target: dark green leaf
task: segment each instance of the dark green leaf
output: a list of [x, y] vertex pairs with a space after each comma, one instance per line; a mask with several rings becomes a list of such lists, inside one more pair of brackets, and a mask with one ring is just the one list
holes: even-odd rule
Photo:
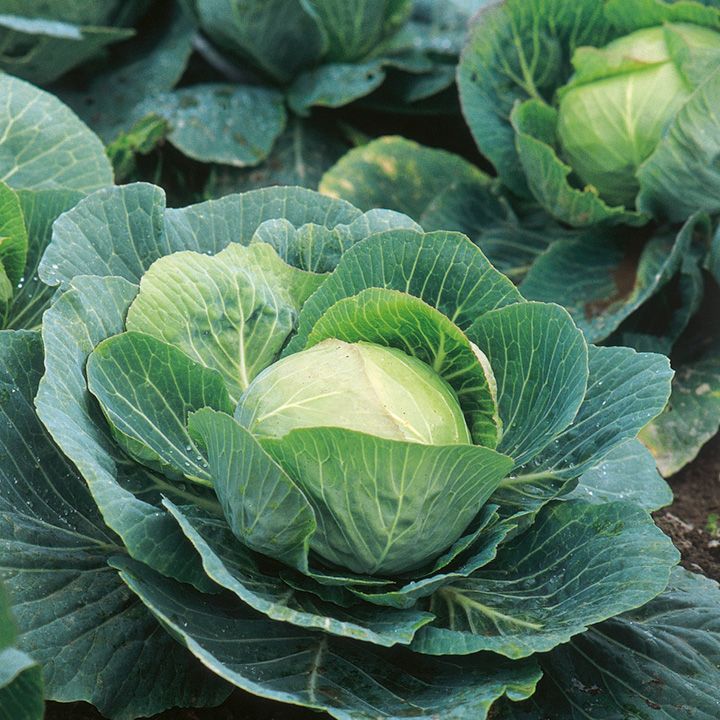
[[125, 561], [122, 566], [122, 577], [180, 641], [217, 673], [240, 688], [262, 697], [325, 710], [339, 720], [372, 720], [402, 717], [417, 720], [431, 720], [440, 714], [448, 720], [484, 720], [493, 702], [503, 694], [518, 701], [531, 695], [540, 676], [533, 662], [508, 662], [495, 656], [479, 655], [473, 658], [445, 660], [419, 657], [404, 650], [377, 648], [268, 620], [232, 598], [227, 599], [204, 595], [161, 577], [143, 566]]
[[642, 605], [658, 595], [666, 587], [672, 566], [678, 562], [679, 553], [643, 509], [624, 503], [593, 505], [577, 501], [567, 501], [544, 507], [529, 531], [502, 545], [494, 562], [466, 579], [440, 589], [433, 597], [431, 609], [438, 617], [434, 624], [419, 630], [412, 647], [420, 652], [432, 654], [462, 654], [491, 650], [511, 658], [517, 658], [552, 649], [596, 623]]

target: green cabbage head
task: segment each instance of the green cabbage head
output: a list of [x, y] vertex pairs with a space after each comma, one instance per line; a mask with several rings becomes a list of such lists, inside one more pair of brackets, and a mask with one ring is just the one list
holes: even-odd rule
[[584, 0], [557, 4], [504, 0], [483, 9], [474, 26], [458, 67], [458, 84], [464, 116], [482, 153], [493, 163], [501, 181], [517, 195], [537, 201], [552, 217], [574, 227], [627, 224], [635, 226], [654, 221], [682, 222], [698, 211], [720, 211], [720, 173], [716, 170], [720, 146], [720, 121], [713, 109], [720, 103], [720, 6], [715, 2], [695, 3], [682, 0]]
[[704, 78], [701, 73], [687, 71], [687, 56], [720, 57], [720, 35], [717, 31], [685, 23], [669, 23], [663, 26], [641, 29], [620, 38], [600, 49], [585, 47], [578, 48], [573, 57], [575, 74], [569, 83], [561, 89], [557, 130], [562, 153], [582, 182], [593, 186], [609, 204], [632, 207], [639, 189], [637, 173], [642, 164], [654, 151], [678, 113]]

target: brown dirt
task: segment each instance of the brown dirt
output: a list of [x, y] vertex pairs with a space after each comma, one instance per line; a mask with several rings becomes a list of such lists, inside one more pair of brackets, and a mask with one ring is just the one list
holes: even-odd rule
[[673, 540], [682, 555], [682, 565], [691, 571], [700, 572], [720, 582], [720, 434], [704, 447], [696, 459], [669, 480], [676, 498], [671, 506], [655, 513], [656, 522]]

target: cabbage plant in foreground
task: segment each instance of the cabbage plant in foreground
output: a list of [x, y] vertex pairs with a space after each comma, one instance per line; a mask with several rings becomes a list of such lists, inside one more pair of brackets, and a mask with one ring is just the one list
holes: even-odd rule
[[701, 4], [682, 0], [581, 0], [571, 3], [536, 0], [505, 0], [481, 12], [457, 70], [464, 115], [480, 149], [494, 165], [502, 182], [519, 195], [535, 197], [556, 219], [581, 227], [609, 221], [642, 224], [653, 218], [684, 222], [695, 210], [719, 211], [720, 182], [716, 167], [718, 122], [711, 111], [720, 92], [720, 8], [714, 1]]
[[[716, 683], [720, 634], [703, 604], [718, 588], [674, 567], [679, 555], [647, 513], [669, 501], [668, 490], [635, 435], [667, 401], [671, 371], [661, 355], [588, 345], [565, 309], [526, 300], [465, 236], [451, 232], [424, 233], [411, 219], [390, 211], [361, 212], [343, 201], [292, 188], [261, 190], [177, 210], [165, 209], [161, 190], [140, 184], [97, 191], [59, 219], [39, 272], [60, 294], [44, 317], [42, 334], [12, 331], [0, 336], [12, 423], [1, 424], [3, 447], [18, 459], [0, 482], [2, 554], [26, 650], [43, 663], [50, 698], [88, 699], [113, 718], [131, 718], [177, 704], [216, 704], [234, 686], [274, 700], [325, 710], [337, 718], [416, 717], [483, 718], [501, 697], [517, 702], [533, 695], [543, 672], [539, 704], [555, 683], [563, 690], [576, 679], [566, 666], [579, 653], [596, 662], [610, 689], [614, 663], [635, 664], [632, 683], [602, 698], [611, 707], [645, 707], [645, 700], [701, 709], [710, 719], [718, 702], [703, 689]], [[647, 676], [635, 653], [649, 633], [656, 642], [647, 652], [664, 678], [663, 690], [646, 691]], [[671, 608], [678, 628], [668, 639], [654, 619]], [[601, 640], [619, 626], [622, 636], [609, 660]], [[37, 526], [45, 529], [31, 548], [22, 539]], [[679, 637], [686, 645], [682, 664], [670, 649]], [[50, 607], [62, 624], [40, 622]], [[97, 684], [97, 667], [107, 667], [107, 683]], [[698, 615], [710, 632], [695, 638]], [[139, 684], [131, 699], [123, 689], [129, 681]], [[37, 461], [50, 471], [36, 478]]]

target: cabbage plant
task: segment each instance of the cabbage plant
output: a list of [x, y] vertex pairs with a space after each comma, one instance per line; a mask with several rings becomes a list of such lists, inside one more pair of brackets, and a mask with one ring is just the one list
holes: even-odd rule
[[503, 183], [520, 195], [533, 197], [556, 218], [578, 228], [605, 222], [641, 224], [651, 219], [682, 221], [698, 210], [717, 211], [719, 182], [714, 162], [718, 124], [708, 109], [714, 105], [720, 86], [720, 10], [715, 3], [658, 0], [582, 0], [576, 3], [506, 0], [482, 11], [457, 71], [464, 114], [479, 147], [495, 167]]
[[136, 34], [133, 26], [147, 11], [153, 0], [134, 0], [127, 2], [120, 0], [74, 0], [70, 3], [57, 0], [1, 0], [0, 5], [0, 69], [36, 83], [52, 82], [74, 68], [101, 54], [108, 45], [132, 38]]
[[[656, 632], [632, 620], [632, 610], [653, 618], [693, 577], [671, 572], [679, 555], [647, 513], [669, 501], [668, 491], [635, 435], [666, 403], [672, 371], [661, 355], [588, 345], [565, 309], [528, 300], [460, 232], [425, 232], [407, 217], [392, 211], [361, 212], [346, 202], [291, 188], [255, 191], [178, 210], [166, 209], [160, 188], [141, 184], [98, 190], [57, 220], [39, 275], [60, 294], [44, 316], [41, 334], [16, 332], [1, 336], [5, 371], [16, 388], [9, 410], [23, 420], [3, 425], [4, 446], [18, 456], [0, 485], [9, 523], [2, 527], [2, 557], [18, 552], [8, 579], [27, 650], [44, 663], [50, 698], [90, 700], [111, 717], [136, 717], [175, 704], [213, 704], [233, 686], [276, 700], [325, 710], [335, 717], [484, 717], [499, 699], [521, 700], [533, 694], [542, 674], [557, 678], [578, 637], [601, 651], [587, 628], [629, 623], [629, 637], [617, 652], [630, 662], [636, 633]], [[668, 668], [668, 698], [688, 707], [707, 678], [683, 672], [659, 635], [656, 658]], [[64, 623], [37, 624], [38, 598], [46, 598]], [[24, 528], [43, 526], [42, 540], [23, 547]], [[99, 662], [122, 683], [96, 683]], [[136, 678], [142, 689], [131, 698], [121, 689]], [[645, 702], [630, 687], [618, 702]], [[36, 479], [37, 458], [55, 470]], [[21, 444], [16, 428], [27, 427], [31, 445]], [[689, 641], [693, 659], [708, 652]]]
[[242, 81], [254, 77], [286, 90], [289, 107], [303, 116], [314, 106], [338, 107], [376, 92], [387, 80], [387, 88], [377, 96], [380, 104], [419, 106], [454, 85], [454, 67], [464, 39], [469, 19], [485, 0], [438, 2], [434, 0], [344, 0], [297, 0], [285, 1], [189, 0], [190, 5], [208, 44], [203, 53], [222, 71]]
[[73, 113], [56, 98], [19, 79], [0, 72], [0, 97], [4, 98], [0, 112], [0, 329], [37, 327], [54, 291], [39, 280], [37, 272], [42, 254], [50, 240], [52, 222], [63, 212], [73, 206], [87, 194], [113, 182], [112, 169], [101, 142]]

